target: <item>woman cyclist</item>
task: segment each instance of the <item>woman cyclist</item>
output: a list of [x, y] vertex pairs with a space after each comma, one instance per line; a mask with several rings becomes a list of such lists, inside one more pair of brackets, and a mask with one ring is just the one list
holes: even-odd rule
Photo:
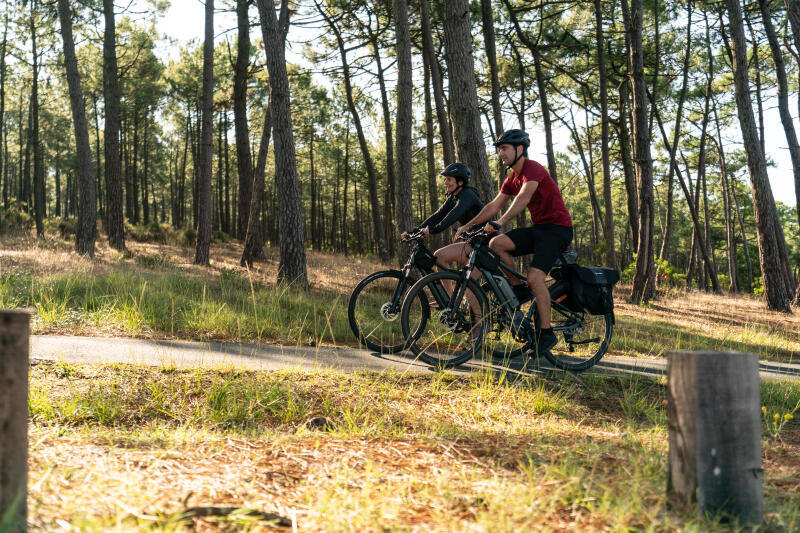
[[[447, 197], [441, 207], [418, 226], [400, 235], [404, 238], [410, 233], [421, 231], [426, 235], [438, 234], [444, 231], [457, 222], [462, 225], [471, 219], [481, 211], [483, 204], [479, 198], [476, 190], [468, 185], [471, 174], [470, 168], [461, 163], [453, 163], [440, 172], [444, 179], [444, 186]], [[465, 263], [468, 259], [471, 249], [463, 244], [452, 243], [439, 249], [434, 253], [438, 261], [446, 265], [452, 262]]]
[[[407, 234], [419, 231], [426, 235], [441, 233], [457, 222], [462, 225], [478, 214], [483, 208], [483, 204], [474, 188], [468, 186], [471, 173], [469, 167], [461, 163], [453, 163], [440, 172], [444, 179], [444, 185], [447, 198], [440, 208], [419, 225], [408, 232], [404, 232], [401, 237], [405, 238]], [[447, 265], [453, 262], [463, 264], [467, 262], [472, 251], [471, 247], [466, 243], [454, 243], [439, 248], [435, 253], [437, 262]], [[472, 295], [467, 296], [474, 314], [474, 320], [476, 324], [481, 324], [481, 318], [480, 307]], [[479, 337], [482, 326], [477, 326], [470, 335], [471, 339]], [[445, 287], [450, 291], [450, 283], [445, 283]]]

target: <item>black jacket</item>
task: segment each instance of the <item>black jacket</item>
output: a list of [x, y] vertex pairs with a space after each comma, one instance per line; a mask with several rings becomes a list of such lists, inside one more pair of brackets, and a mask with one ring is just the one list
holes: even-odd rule
[[483, 207], [483, 204], [478, 196], [477, 191], [471, 187], [464, 187], [458, 195], [449, 195], [444, 203], [441, 207], [413, 230], [415, 231], [424, 227], [428, 227], [430, 233], [433, 234], [441, 233], [457, 221], [463, 225], [477, 215]]

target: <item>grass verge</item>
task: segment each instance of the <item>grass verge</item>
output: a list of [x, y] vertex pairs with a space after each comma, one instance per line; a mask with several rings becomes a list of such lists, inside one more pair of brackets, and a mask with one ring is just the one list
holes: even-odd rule
[[[264, 372], [189, 370], [121, 365], [85, 366], [54, 362], [37, 364], [31, 371], [30, 517], [34, 525], [45, 530], [75, 528], [86, 531], [174, 530], [187, 525], [200, 530], [248, 531], [269, 529], [265, 523], [248, 517], [176, 519], [186, 506], [222, 506], [255, 509], [293, 518], [301, 531], [495, 531], [570, 530], [729, 531], [731, 526], [665, 508], [667, 438], [664, 383], [639, 377], [529, 378], [512, 382], [489, 375], [459, 377], [443, 374], [416, 377], [394, 373]], [[766, 414], [763, 440], [766, 520], [770, 529], [792, 531], [800, 529], [800, 423], [789, 417], [777, 433], [768, 431], [773, 413], [786, 414], [800, 401], [800, 383], [763, 383], [762, 394]], [[310, 426], [308, 420], [322, 416], [324, 423]]]

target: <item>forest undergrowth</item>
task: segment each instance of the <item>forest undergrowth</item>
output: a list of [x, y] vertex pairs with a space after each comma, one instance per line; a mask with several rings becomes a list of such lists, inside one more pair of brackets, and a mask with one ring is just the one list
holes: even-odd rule
[[[34, 529], [93, 531], [258, 531], [297, 527], [297, 531], [497, 531], [572, 530], [729, 531], [738, 527], [685, 510], [666, 508], [666, 389], [664, 380], [637, 376], [515, 375], [496, 370], [468, 375], [283, 370], [263, 372], [221, 369], [72, 364], [37, 360], [30, 370], [29, 520]], [[277, 252], [267, 249], [268, 260], [249, 271], [238, 268], [239, 246], [229, 243], [214, 243], [210, 268], [191, 265], [192, 249], [186, 245], [130, 242], [128, 255], [100, 247], [94, 261], [74, 255], [69, 242], [58, 239], [38, 240], [4, 239], [0, 253], [0, 306], [31, 309], [35, 333], [109, 335], [348, 345], [355, 343], [346, 324], [345, 300], [359, 279], [382, 266], [370, 259], [309, 252], [310, 292], [274, 286]], [[627, 286], [616, 291], [617, 328], [611, 353], [655, 358], [674, 348], [744, 349], [768, 358], [794, 360], [800, 350], [798, 318], [765, 311], [761, 299], [668, 289], [647, 307], [626, 304]], [[764, 381], [762, 438], [766, 528], [771, 531], [800, 530], [800, 384]], [[225, 516], [197, 516], [199, 510], [230, 513]], [[280, 516], [284, 526], [262, 518]]]
[[[292, 345], [324, 345], [355, 346], [357, 342], [348, 326], [346, 305], [351, 289], [368, 273], [398, 265], [382, 265], [373, 258], [308, 252], [309, 291], [275, 285], [278, 260], [277, 249], [266, 248], [267, 260], [249, 270], [239, 267], [240, 244], [219, 242], [213, 244], [210, 267], [192, 265], [194, 247], [184, 244], [148, 243], [129, 240], [129, 254], [120, 254], [101, 243], [94, 260], [74, 255], [71, 242], [57, 238], [38, 240], [25, 236], [4, 236], [0, 242], [0, 307], [28, 309], [33, 313], [33, 333], [278, 343]], [[800, 313], [788, 314], [767, 311], [762, 298], [742, 295], [720, 295], [677, 287], [664, 287], [656, 300], [644, 306], [626, 303], [631, 287], [619, 284], [615, 293], [616, 326], [609, 354], [636, 357], [660, 357], [672, 349], [738, 350], [757, 353], [760, 358], [778, 361], [800, 361]]]

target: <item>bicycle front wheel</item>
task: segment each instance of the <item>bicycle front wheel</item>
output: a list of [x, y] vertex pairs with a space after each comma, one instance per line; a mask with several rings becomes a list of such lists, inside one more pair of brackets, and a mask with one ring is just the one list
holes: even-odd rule
[[[488, 304], [486, 296], [477, 283], [472, 280], [468, 280], [465, 287], [461, 274], [454, 272], [436, 272], [426, 276], [411, 287], [404, 301], [401, 316], [402, 333], [410, 340], [409, 347], [415, 355], [425, 362], [437, 368], [448, 368], [457, 366], [467, 361], [481, 351], [488, 318]], [[450, 305], [451, 292], [463, 294], [451, 309]]]
[[[403, 298], [408, 289], [416, 280], [404, 276], [403, 272], [395, 270], [375, 272], [363, 279], [352, 292], [348, 305], [348, 317], [351, 329], [361, 344], [377, 352], [385, 354], [401, 352], [406, 346], [406, 337], [403, 333], [400, 321], [400, 314]], [[427, 301], [419, 303], [427, 305]]]
[[[492, 314], [490, 323], [492, 327], [486, 333], [484, 339], [484, 352], [490, 354], [493, 361], [498, 364], [504, 364], [524, 354], [527, 350], [528, 340], [512, 333], [512, 318], [504, 315], [501, 304], [495, 295], [489, 291], [485, 291], [489, 300], [489, 307]], [[518, 308], [522, 313], [527, 315], [532, 302], [528, 301]]]
[[614, 320], [612, 312], [604, 315], [592, 315], [584, 311], [578, 313], [569, 311], [558, 303], [567, 293], [566, 286], [562, 290], [551, 291], [552, 304], [551, 315], [552, 326], [558, 342], [550, 351], [544, 354], [548, 361], [556, 367], [561, 369], [573, 371], [581, 371], [589, 368], [597, 363], [607, 351], [612, 337]]

